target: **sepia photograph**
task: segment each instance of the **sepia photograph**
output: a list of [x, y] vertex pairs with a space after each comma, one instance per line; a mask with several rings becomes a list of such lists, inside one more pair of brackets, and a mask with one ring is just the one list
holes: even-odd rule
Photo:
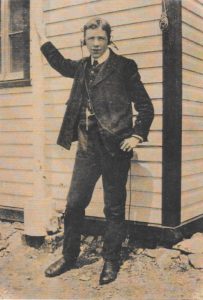
[[203, 300], [203, 0], [0, 0], [0, 299], [135, 300]]

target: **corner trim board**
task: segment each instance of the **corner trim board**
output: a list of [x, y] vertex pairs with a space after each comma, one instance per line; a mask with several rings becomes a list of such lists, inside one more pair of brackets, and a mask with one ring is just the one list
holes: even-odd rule
[[178, 226], [181, 222], [181, 168], [182, 128], [182, 23], [181, 9], [182, 10], [181, 0], [166, 0], [166, 5], [169, 22], [168, 30], [163, 32], [163, 149], [162, 190], [162, 225], [173, 227]]

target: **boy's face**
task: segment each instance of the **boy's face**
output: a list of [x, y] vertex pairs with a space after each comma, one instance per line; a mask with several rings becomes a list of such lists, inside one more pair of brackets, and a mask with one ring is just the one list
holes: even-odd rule
[[85, 35], [85, 37], [86, 45], [89, 51], [91, 56], [95, 59], [97, 59], [104, 54], [108, 46], [108, 40], [106, 31], [105, 31], [101, 28], [96, 28], [94, 29], [87, 29]]

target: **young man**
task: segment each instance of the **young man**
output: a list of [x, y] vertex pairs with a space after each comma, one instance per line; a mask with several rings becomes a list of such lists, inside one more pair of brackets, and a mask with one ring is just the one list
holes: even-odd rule
[[[96, 182], [101, 175], [102, 177], [104, 192], [104, 212], [107, 224], [102, 253], [104, 264], [100, 277], [100, 284], [106, 284], [116, 279], [119, 265], [121, 246], [125, 236], [125, 214], [126, 184], [133, 150], [141, 141], [146, 141], [149, 129], [153, 119], [153, 107], [146, 91], [141, 81], [136, 64], [133, 60], [117, 55], [108, 47], [111, 43], [111, 28], [108, 22], [100, 18], [92, 18], [84, 27], [84, 43], [89, 51], [90, 56], [77, 61], [64, 58], [51, 42], [45, 40], [45, 35], [38, 25], [37, 30], [42, 43], [41, 50], [52, 67], [65, 77], [75, 78], [57, 143], [69, 150], [73, 141], [78, 140], [78, 146], [71, 184], [67, 199], [67, 206], [65, 211], [63, 257], [51, 265], [45, 272], [46, 276], [54, 277], [74, 267], [80, 251], [80, 231], [85, 214], [85, 209], [89, 204]], [[132, 118], [132, 107], [131, 102], [133, 102], [138, 115], [134, 124]]]

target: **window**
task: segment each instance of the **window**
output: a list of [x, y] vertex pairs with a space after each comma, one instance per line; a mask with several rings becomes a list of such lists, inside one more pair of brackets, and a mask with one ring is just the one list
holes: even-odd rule
[[0, 87], [24, 86], [30, 84], [29, 79], [29, 4], [30, 0], [0, 0]]

